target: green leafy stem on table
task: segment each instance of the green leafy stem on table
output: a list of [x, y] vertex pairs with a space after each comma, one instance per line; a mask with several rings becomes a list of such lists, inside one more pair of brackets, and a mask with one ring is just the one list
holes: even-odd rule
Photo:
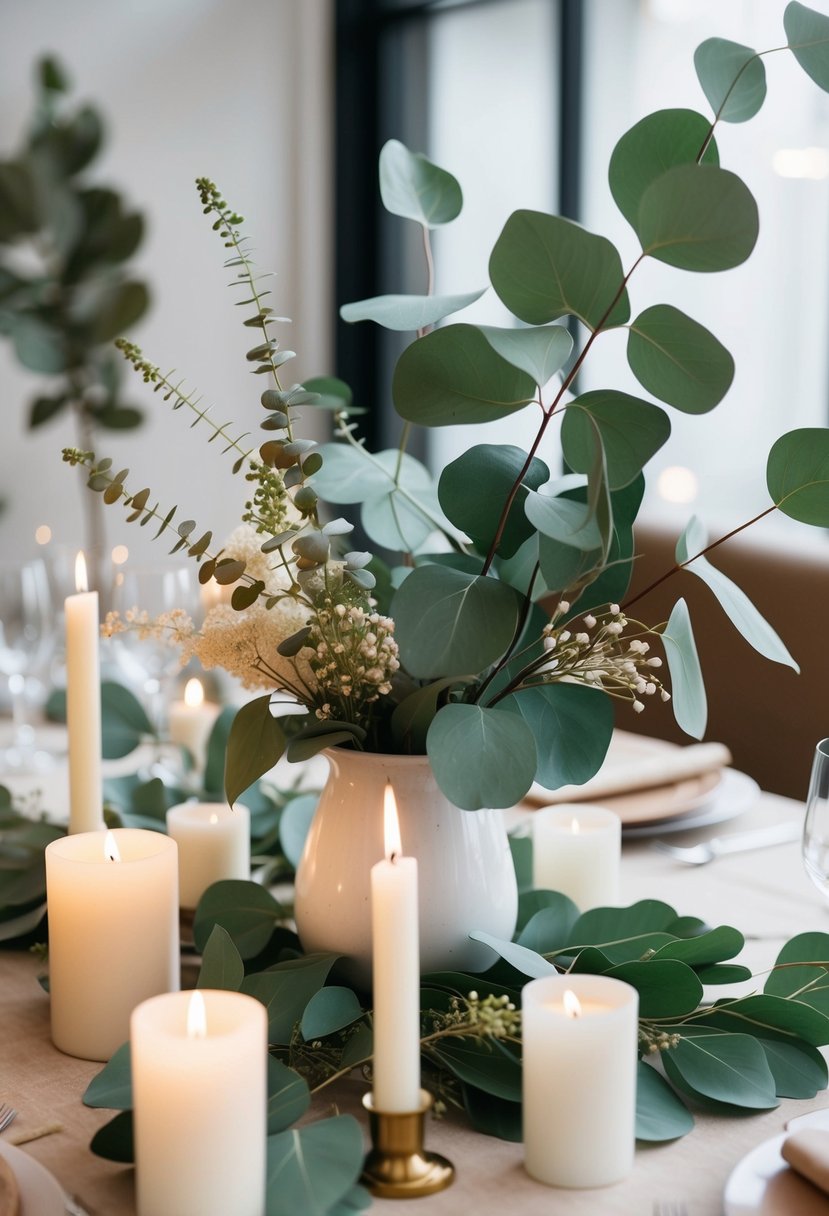
[[[520, 990], [529, 979], [560, 972], [608, 974], [636, 987], [640, 1004], [636, 1137], [643, 1141], [667, 1141], [683, 1136], [693, 1128], [695, 1107], [731, 1115], [775, 1108], [781, 1097], [810, 1098], [827, 1085], [827, 1066], [818, 1048], [829, 1043], [829, 934], [805, 932], [784, 945], [760, 992], [704, 1002], [703, 985], [728, 985], [752, 979], [751, 971], [733, 961], [745, 944], [741, 933], [728, 925], [712, 928], [658, 900], [644, 900], [626, 908], [599, 908], [580, 914], [570, 899], [554, 891], [522, 890], [515, 941], [503, 941], [480, 932], [471, 935], [493, 950], [493, 965], [482, 974], [439, 972], [422, 976], [422, 1050], [425, 1083], [444, 1105], [461, 1107], [475, 1130], [517, 1142], [521, 1137]], [[268, 1216], [346, 1214], [370, 1202], [358, 1182], [364, 1147], [356, 1120], [345, 1114], [291, 1126], [308, 1112], [312, 1097], [354, 1071], [369, 1080], [372, 1049], [371, 1013], [362, 995], [336, 981], [336, 954], [301, 955], [298, 939], [285, 925], [286, 910], [257, 883], [226, 881], [211, 886], [200, 903], [194, 923], [195, 942], [204, 955], [198, 986], [244, 992], [264, 1002], [269, 1019]], [[91, 1147], [99, 1155], [123, 1162], [132, 1161], [132, 1102], [128, 1045], [124, 1045], [87, 1088], [85, 1104], [122, 1112], [96, 1134]], [[528, 842], [514, 842], [518, 872], [526, 868]]]

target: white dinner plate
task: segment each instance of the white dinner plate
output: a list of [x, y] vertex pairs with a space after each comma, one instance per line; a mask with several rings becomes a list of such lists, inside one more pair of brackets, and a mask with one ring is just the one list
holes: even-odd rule
[[[750, 776], [733, 769], [723, 769], [722, 780], [706, 800], [686, 813], [629, 827], [623, 824], [623, 836], [625, 840], [680, 832], [709, 826], [733, 819], [750, 809], [760, 796], [759, 785]], [[605, 799], [602, 804], [612, 808], [613, 799]]]
[[6, 1158], [14, 1173], [18, 1185], [21, 1203], [20, 1216], [65, 1216], [66, 1209], [64, 1193], [56, 1180], [42, 1164], [28, 1154], [0, 1139], [0, 1154]]
[[[789, 1167], [782, 1157], [780, 1150], [787, 1136], [786, 1132], [761, 1143], [741, 1160], [729, 1176], [724, 1193], [724, 1216], [826, 1216], [829, 1211], [829, 1196], [807, 1181]], [[792, 1120], [789, 1125], [789, 1130], [804, 1126], [827, 1126], [827, 1112], [821, 1111]]]

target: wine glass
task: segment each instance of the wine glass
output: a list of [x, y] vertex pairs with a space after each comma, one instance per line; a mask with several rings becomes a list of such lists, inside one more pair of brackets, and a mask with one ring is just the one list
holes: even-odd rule
[[824, 896], [829, 896], [829, 737], [820, 741], [817, 745], [812, 766], [803, 836], [802, 850], [805, 868], [809, 876]]
[[35, 745], [35, 730], [28, 718], [30, 707], [27, 684], [39, 675], [48, 662], [54, 639], [48, 579], [44, 564], [39, 558], [25, 563], [0, 563], [0, 675], [5, 677], [12, 714], [13, 736], [11, 745], [0, 751], [0, 767], [7, 772], [26, 773], [41, 772], [52, 766], [53, 758]]
[[[202, 613], [199, 585], [193, 565], [164, 565], [140, 567], [125, 566], [114, 573], [111, 600], [113, 609], [123, 617], [133, 609], [147, 613], [152, 620], [175, 609], [184, 609], [199, 625]], [[114, 649], [118, 665], [126, 681], [142, 696], [155, 731], [161, 739], [166, 733], [169, 700], [173, 685], [181, 666], [179, 648], [158, 637], [140, 637], [137, 630], [129, 628], [113, 637]]]

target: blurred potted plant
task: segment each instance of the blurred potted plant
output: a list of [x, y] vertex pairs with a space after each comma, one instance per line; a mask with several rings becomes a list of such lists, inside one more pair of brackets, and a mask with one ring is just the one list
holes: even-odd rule
[[[93, 446], [99, 429], [132, 429], [141, 423], [142, 411], [122, 400], [120, 363], [110, 343], [144, 314], [150, 298], [145, 284], [131, 275], [125, 265], [140, 245], [145, 225], [141, 214], [129, 208], [117, 190], [89, 183], [87, 171], [101, 151], [105, 131], [99, 112], [90, 105], [69, 107], [69, 79], [55, 58], [43, 58], [37, 65], [37, 97], [33, 115], [18, 151], [0, 163], [0, 333], [8, 338], [20, 363], [50, 382], [30, 403], [28, 425], [32, 430], [67, 412], [73, 415], [79, 444]], [[103, 522], [99, 505], [86, 496], [87, 548], [99, 557], [103, 551]]]

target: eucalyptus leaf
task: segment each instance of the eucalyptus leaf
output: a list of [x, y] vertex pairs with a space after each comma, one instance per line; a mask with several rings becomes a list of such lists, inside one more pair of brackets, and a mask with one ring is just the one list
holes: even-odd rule
[[351, 1115], [341, 1115], [285, 1131], [267, 1139], [266, 1216], [326, 1216], [332, 1208], [350, 1192], [362, 1170], [364, 1150], [361, 1127]]
[[232, 805], [243, 792], [276, 764], [286, 747], [286, 737], [278, 721], [270, 712], [270, 693], [253, 700], [240, 708], [235, 717], [229, 732], [224, 783], [225, 792], [228, 803]]
[[760, 1037], [759, 1041], [766, 1055], [766, 1059], [773, 1076], [777, 1096], [800, 1099], [813, 1098], [820, 1091], [826, 1088], [829, 1077], [826, 1061], [818, 1049], [807, 1044], [773, 1040]]
[[692, 516], [676, 544], [676, 561], [698, 577], [713, 591], [725, 613], [749, 644], [766, 658], [790, 667], [799, 672], [799, 667], [777, 634], [762, 616], [743, 591], [730, 579], [710, 563], [702, 553], [708, 541], [704, 526], [697, 516]]
[[472, 1129], [482, 1134], [496, 1137], [509, 1142], [519, 1143], [523, 1140], [522, 1107], [521, 1102], [502, 1099], [473, 1085], [462, 1083], [463, 1103]]
[[89, 1146], [91, 1152], [102, 1158], [123, 1164], [132, 1164], [135, 1158], [132, 1110], [127, 1110], [117, 1115], [94, 1134]]
[[496, 1039], [484, 1042], [469, 1038], [439, 1040], [430, 1046], [429, 1054], [437, 1058], [440, 1063], [467, 1084], [471, 1084], [491, 1095], [508, 1101], [519, 1102], [521, 1098], [521, 1066], [519, 1057]]
[[540, 687], [518, 691], [498, 704], [503, 708], [519, 714], [529, 727], [536, 742], [537, 760], [535, 780], [548, 789], [554, 790], [568, 784], [581, 785], [597, 772], [605, 758], [613, 731], [614, 715], [611, 700], [599, 690], [576, 684], [553, 682]]
[[824, 14], [793, 0], [784, 10], [784, 27], [790, 50], [801, 67], [818, 86], [825, 91], [829, 91], [829, 18]]
[[759, 229], [757, 205], [748, 187], [734, 174], [715, 165], [676, 165], [654, 180], [642, 196], [635, 227], [645, 254], [678, 268], [699, 272], [723, 271], [740, 265], [749, 257], [755, 245]]
[[717, 120], [740, 123], [751, 119], [761, 108], [766, 96], [766, 76], [763, 61], [753, 49], [738, 43], [720, 38], [709, 38], [698, 46], [694, 55], [694, 63], [699, 81]]
[[634, 960], [622, 963], [610, 969], [606, 974], [627, 983], [636, 988], [639, 994], [639, 1014], [640, 1018], [655, 1019], [694, 1012], [703, 996], [703, 986], [693, 969], [682, 962], [670, 959], [652, 959], [648, 961]]
[[570, 930], [580, 915], [578, 908], [569, 897], [559, 892], [538, 889], [534, 889], [520, 893], [516, 931], [520, 935], [538, 913], [549, 910], [551, 916], [543, 922], [551, 937], [555, 937], [558, 942], [568, 940]]
[[524, 502], [524, 509], [528, 519], [545, 537], [590, 555], [584, 562], [586, 568], [590, 568], [594, 552], [601, 549], [602, 539], [596, 517], [588, 504], [568, 498], [529, 491]]
[[253, 958], [262, 951], [270, 939], [278, 922], [285, 918], [285, 911], [269, 892], [257, 883], [244, 880], [222, 880], [211, 885], [202, 896], [195, 914], [193, 931], [196, 948], [203, 952], [215, 925], [220, 925], [226, 930], [243, 960]]
[[512, 365], [530, 375], [539, 387], [543, 388], [555, 373], [561, 369], [569, 357], [573, 347], [573, 340], [568, 330], [562, 325], [554, 325], [526, 328], [501, 328], [489, 326], [479, 326], [480, 330], [494, 350]]
[[83, 1095], [83, 1102], [86, 1106], [94, 1108], [105, 1108], [124, 1111], [132, 1109], [133, 1103], [130, 1044], [127, 1042], [119, 1047], [101, 1071], [92, 1079]]
[[707, 722], [707, 703], [700, 665], [687, 606], [684, 599], [679, 599], [674, 606], [664, 630], [661, 634], [671, 678], [671, 689], [674, 713], [678, 725], [691, 736], [699, 739], [703, 737]]
[[694, 1125], [693, 1116], [663, 1077], [652, 1067], [641, 1059], [637, 1064], [636, 1118], [636, 1139], [644, 1141], [657, 1142], [680, 1138], [691, 1131]]
[[129, 754], [148, 736], [153, 736], [155, 731], [142, 705], [129, 689], [113, 681], [104, 680], [101, 684], [102, 752], [104, 759], [117, 759]]
[[554, 953], [568, 935], [579, 914], [578, 908], [572, 900], [558, 892], [531, 892], [558, 899], [556, 903], [539, 908], [523, 927], [517, 939], [517, 943], [541, 954]]
[[286, 858], [295, 869], [299, 864], [305, 842], [319, 799], [318, 794], [302, 794], [289, 800], [283, 810], [279, 822], [279, 840]]
[[381, 150], [379, 162], [380, 192], [384, 207], [392, 214], [412, 219], [429, 229], [453, 221], [462, 209], [463, 199], [460, 186], [453, 176], [433, 163], [420, 153], [412, 153], [399, 140], [388, 140]]
[[[800, 979], [800, 986], [819, 975], [819, 984], [824, 978], [817, 969], [807, 970], [794, 967], [771, 973], [765, 993], [719, 1002], [705, 1013], [702, 1024], [733, 1032], [753, 1034], [765, 1039], [775, 1038], [779, 1033], [791, 1041], [794, 1037], [816, 1048], [829, 1044], [829, 1017], [826, 1012], [826, 1003], [816, 997], [809, 1003], [803, 999], [792, 999], [791, 994], [795, 975]], [[783, 991], [778, 992], [768, 991], [769, 982]], [[801, 947], [796, 944], [791, 951], [798, 953]]]
[[[512, 806], [522, 798], [532, 783], [537, 761], [535, 740], [529, 728], [521, 718], [503, 710], [470, 704], [455, 703], [444, 706], [433, 719], [427, 734], [427, 751], [438, 785], [451, 802], [462, 809], [472, 811], [484, 808], [503, 808]], [[464, 757], [464, 764], [458, 764], [458, 757]]]
[[423, 679], [480, 672], [504, 653], [512, 638], [518, 618], [518, 600], [512, 588], [494, 579], [471, 575], [439, 565], [426, 565], [415, 568], [395, 594], [392, 611], [396, 624], [395, 634], [406, 669], [411, 675]]
[[340, 309], [340, 317], [347, 322], [373, 321], [388, 329], [401, 332], [421, 330], [472, 304], [484, 294], [485, 288], [478, 291], [444, 296], [390, 295], [378, 296], [345, 305]]
[[773, 445], [769, 455], [766, 474], [769, 493], [780, 510], [786, 515], [801, 522], [820, 527], [829, 527], [829, 431], [825, 428], [804, 428], [785, 433]]
[[246, 976], [241, 985], [241, 991], [261, 1001], [267, 1009], [269, 1042], [286, 1045], [290, 1043], [295, 1024], [299, 1023], [310, 1000], [323, 986], [338, 955], [318, 952], [277, 964], [267, 970]]
[[589, 473], [593, 462], [596, 431], [600, 437], [606, 459], [608, 485], [611, 490], [619, 489], [631, 483], [670, 436], [670, 422], [665, 412], [658, 406], [621, 392], [599, 390], [581, 395], [567, 406], [561, 434], [563, 452], [568, 465], [577, 472]]
[[[829, 934], [817, 932], [801, 933], [788, 941], [781, 950], [775, 962], [775, 968], [768, 977], [764, 989], [766, 994], [781, 996], [797, 996], [797, 1001], [812, 1007], [829, 1017]], [[795, 966], [798, 962], [804, 966]]]
[[442, 426], [466, 423], [484, 423], [505, 417], [521, 409], [535, 397], [536, 387], [532, 378], [500, 356], [477, 327], [465, 324], [454, 324], [437, 329], [414, 342], [405, 349], [394, 370], [392, 390], [395, 407], [400, 417], [423, 426]]
[[558, 974], [557, 968], [533, 950], [519, 944], [501, 939], [481, 931], [474, 931], [469, 935], [472, 940], [481, 942], [489, 947], [519, 973], [530, 978], [538, 978]]
[[601, 945], [618, 940], [655, 932], [665, 932], [669, 924], [676, 919], [676, 911], [669, 905], [660, 900], [645, 899], [624, 908], [612, 907], [593, 908], [583, 913], [575, 924], [567, 941], [567, 945]]
[[486, 552], [494, 542], [508, 498], [516, 482], [518, 487], [506, 518], [496, 550], [498, 556], [511, 557], [532, 532], [532, 527], [524, 512], [524, 504], [529, 490], [535, 490], [549, 480], [550, 470], [544, 462], [509, 444], [479, 444], [471, 447], [444, 468], [438, 484], [438, 495], [441, 506], [449, 519], [472, 539], [479, 551]]
[[664, 109], [644, 117], [620, 138], [611, 156], [609, 164], [609, 182], [614, 201], [631, 226], [636, 229], [640, 202], [647, 188], [668, 169], [676, 165], [695, 163], [704, 147], [703, 163], [718, 164], [718, 155], [715, 140], [709, 139], [711, 124], [703, 115], [688, 109]]
[[661, 1056], [667, 1076], [677, 1087], [694, 1096], [725, 1104], [757, 1110], [772, 1109], [778, 1105], [773, 1077], [763, 1049], [755, 1039], [745, 1034], [707, 1034], [695, 1036], [684, 1029], [680, 1042]]
[[267, 1126], [268, 1135], [273, 1135], [286, 1129], [299, 1119], [309, 1108], [311, 1099], [308, 1084], [304, 1078], [273, 1056], [269, 1056], [267, 1061], [268, 1081], [268, 1103]]
[[442, 694], [459, 683], [457, 676], [435, 681], [417, 689], [399, 702], [392, 715], [391, 728], [396, 747], [404, 754], [422, 754], [426, 748], [426, 736], [430, 725], [438, 709], [438, 704]]
[[722, 400], [733, 382], [734, 362], [728, 351], [705, 327], [670, 305], [657, 305], [643, 311], [630, 325], [627, 352], [628, 361], [639, 382], [651, 393], [686, 413], [701, 414], [710, 411]]
[[[38, 902], [34, 907], [7, 918], [0, 919], [0, 942], [10, 941], [28, 934], [37, 929], [46, 916], [47, 906], [45, 902]], [[3, 894], [5, 903], [5, 891]]]
[[198, 988], [239, 991], [244, 975], [244, 963], [229, 933], [220, 924], [216, 924], [211, 931], [203, 951], [202, 963], [197, 983]]
[[621, 260], [615, 247], [605, 238], [591, 233], [570, 220], [536, 211], [518, 210], [509, 217], [492, 251], [489, 267], [492, 284], [503, 303], [521, 320], [533, 325], [542, 325], [568, 314], [576, 316], [591, 330], [624, 324], [630, 315]]
[[744, 946], [744, 937], [739, 931], [729, 926], [721, 926], [690, 938], [679, 939], [659, 948], [654, 959], [675, 959], [695, 968], [719, 963], [737, 956]]
[[313, 995], [306, 1006], [302, 1016], [300, 1027], [303, 1038], [307, 1041], [325, 1037], [350, 1025], [364, 1015], [363, 1010], [355, 993], [349, 988], [337, 986], [323, 987]]

